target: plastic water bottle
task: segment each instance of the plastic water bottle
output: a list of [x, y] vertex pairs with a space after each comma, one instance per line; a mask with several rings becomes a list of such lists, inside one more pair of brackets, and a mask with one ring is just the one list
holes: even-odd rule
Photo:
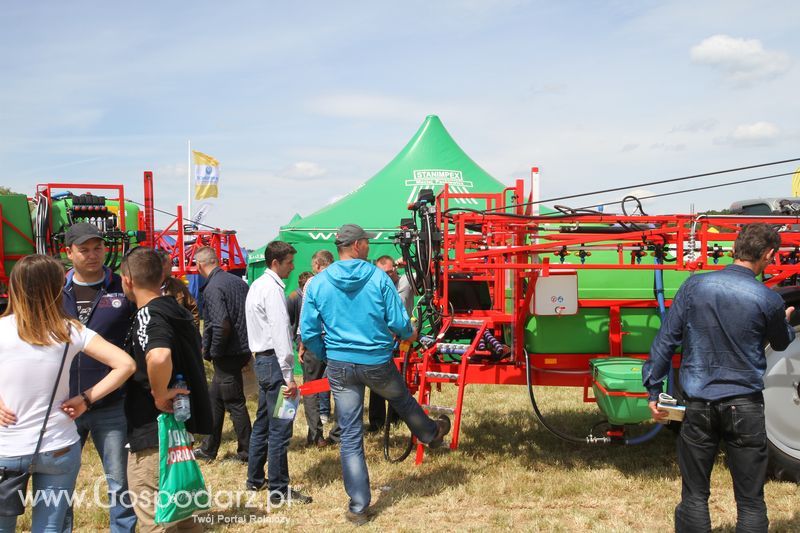
[[[173, 412], [176, 420], [183, 423], [191, 417], [190, 403], [188, 395], [184, 394], [179, 394], [174, 397], [173, 404]], [[188, 390], [188, 385], [181, 374], [177, 374], [175, 383], [174, 383], [173, 388], [186, 389]]]

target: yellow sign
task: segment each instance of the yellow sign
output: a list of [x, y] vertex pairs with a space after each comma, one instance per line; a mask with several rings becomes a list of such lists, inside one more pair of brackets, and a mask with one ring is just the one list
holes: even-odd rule
[[796, 197], [800, 197], [800, 167], [798, 167], [794, 173], [792, 177], [792, 196]]
[[192, 151], [193, 159], [195, 170], [195, 199], [214, 198], [218, 197], [219, 164], [218, 160], [206, 154], [196, 151]]

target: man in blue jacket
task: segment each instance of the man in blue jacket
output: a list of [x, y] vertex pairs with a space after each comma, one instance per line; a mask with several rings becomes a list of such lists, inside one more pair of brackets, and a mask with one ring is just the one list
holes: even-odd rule
[[[123, 293], [121, 278], [104, 265], [107, 250], [102, 235], [97, 227], [86, 223], [79, 223], [71, 226], [66, 232], [65, 241], [68, 257], [74, 267], [68, 272], [63, 294], [63, 305], [65, 312], [115, 345], [122, 348], [132, 320], [135, 308]], [[88, 411], [75, 420], [82, 445], [90, 435], [101, 458], [108, 485], [110, 508], [110, 528], [113, 533], [134, 531], [137, 520], [129, 498], [126, 473], [128, 452], [125, 447], [127, 443], [127, 427], [124, 409], [124, 390], [120, 389], [88, 407]], [[74, 360], [70, 370], [70, 397], [75, 396], [99, 382], [111, 369], [81, 352]], [[72, 509], [66, 516], [65, 532], [72, 529]]]
[[649, 360], [643, 367], [643, 382], [649, 393], [649, 406], [655, 419], [664, 418], [667, 413], [657, 410], [657, 401], [664, 380], [672, 369], [672, 359], [677, 347], [682, 346], [680, 381], [685, 396], [686, 410], [677, 445], [678, 461], [682, 477], [682, 500], [675, 510], [675, 528], [677, 532], [711, 531], [708, 505], [711, 473], [721, 441], [725, 443], [727, 463], [731, 473], [737, 509], [737, 531], [768, 531], [767, 510], [764, 499], [764, 485], [768, 458], [764, 411], [763, 378], [766, 369], [765, 346], [769, 342], [774, 350], [783, 351], [795, 339], [795, 333], [788, 321], [795, 308], [784, 309], [783, 298], [756, 279], [774, 259], [782, 241], [778, 232], [766, 224], [751, 224], [742, 228], [734, 244], [734, 263], [720, 271], [689, 277], [678, 290], [663, 324], [651, 347]]
[[371, 497], [363, 444], [363, 410], [365, 385], [387, 400], [419, 440], [431, 447], [439, 447], [450, 428], [450, 420], [445, 415], [436, 420], [428, 417], [409, 391], [392, 358], [396, 338], [413, 341], [417, 335], [394, 285], [385, 272], [366, 261], [369, 253], [369, 239], [376, 237], [353, 223], [340, 227], [336, 240], [340, 260], [319, 274], [307, 285], [301, 316], [301, 336], [306, 348], [328, 360], [328, 377], [336, 405], [336, 417], [341, 430], [340, 453], [345, 489], [350, 499], [347, 520], [359, 525], [369, 521], [368, 509]]

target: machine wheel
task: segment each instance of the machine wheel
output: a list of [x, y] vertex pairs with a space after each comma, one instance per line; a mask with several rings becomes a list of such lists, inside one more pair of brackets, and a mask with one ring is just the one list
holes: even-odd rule
[[798, 336], [784, 352], [773, 351], [769, 345], [766, 349], [767, 368], [764, 378], [765, 417], [770, 459], [770, 470], [776, 479], [789, 481], [800, 482], [800, 417], [800, 326], [794, 326]]

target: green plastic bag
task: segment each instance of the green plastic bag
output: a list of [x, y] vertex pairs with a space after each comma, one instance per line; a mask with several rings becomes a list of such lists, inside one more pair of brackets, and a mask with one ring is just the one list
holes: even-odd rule
[[176, 421], [172, 413], [161, 413], [158, 418], [159, 448], [159, 490], [156, 507], [155, 522], [161, 524], [179, 521], [189, 517], [197, 510], [208, 509], [210, 505], [210, 495], [207, 490], [201, 471], [192, 451], [192, 437], [186, 430], [183, 422]]

